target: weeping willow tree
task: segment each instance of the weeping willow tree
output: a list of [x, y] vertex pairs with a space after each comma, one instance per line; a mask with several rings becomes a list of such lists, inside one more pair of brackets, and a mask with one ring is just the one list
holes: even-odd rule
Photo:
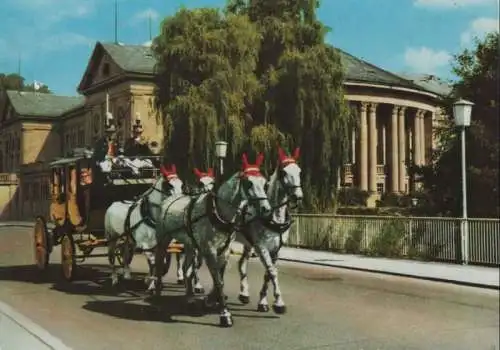
[[218, 9], [203, 8], [194, 10], [182, 9], [173, 16], [165, 19], [161, 27], [161, 34], [154, 40], [152, 48], [157, 60], [157, 80], [156, 103], [164, 120], [165, 150], [166, 162], [175, 163], [183, 176], [189, 177], [194, 166], [205, 168], [213, 165], [213, 151], [217, 140], [223, 139], [229, 141], [230, 161], [239, 156], [239, 152], [248, 139], [247, 134], [247, 107], [251, 105], [259, 85], [254, 73], [257, 64], [260, 41], [259, 33], [246, 16], [236, 15], [224, 16]]
[[253, 122], [257, 125], [253, 128], [258, 131], [250, 135], [251, 143], [267, 154], [274, 153], [276, 141], [286, 145], [290, 148], [301, 146], [301, 166], [303, 170], [303, 184], [306, 196], [306, 209], [320, 211], [334, 209], [339, 172], [345, 162], [348, 148], [349, 132], [354, 124], [354, 118], [344, 99], [343, 83], [344, 75], [339, 54], [333, 47], [325, 43], [325, 36], [329, 30], [316, 17], [316, 12], [319, 7], [319, 0], [231, 0], [226, 8], [228, 13], [248, 16], [258, 29], [262, 38], [256, 72], [261, 87], [252, 107]]
[[305, 193], [305, 208], [312, 211], [330, 210], [335, 204], [339, 171], [346, 158], [350, 130], [354, 119], [345, 102], [342, 85], [344, 78], [339, 53], [324, 41], [328, 30], [316, 17], [319, 0], [230, 0], [223, 15], [215, 9], [183, 10], [163, 21], [161, 34], [154, 41], [153, 48], [159, 63], [157, 100], [165, 118], [166, 158], [185, 167], [210, 165], [214, 141], [220, 136], [229, 142], [232, 153], [229, 168], [236, 166], [241, 151], [265, 152], [267, 173], [271, 172], [277, 160], [277, 143], [290, 150], [301, 146], [301, 163]]

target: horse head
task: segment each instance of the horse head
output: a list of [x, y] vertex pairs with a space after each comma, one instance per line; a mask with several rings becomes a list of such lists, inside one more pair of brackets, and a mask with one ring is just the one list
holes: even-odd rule
[[248, 161], [247, 154], [243, 152], [242, 159], [242, 168], [240, 174], [240, 178], [241, 188], [247, 200], [255, 206], [261, 216], [269, 216], [272, 212], [272, 208], [268, 199], [266, 191], [267, 187], [267, 180], [261, 172], [260, 170], [264, 157], [262, 153], [258, 153], [255, 164], [250, 164]]
[[198, 168], [194, 168], [194, 173], [198, 179], [198, 184], [201, 189], [205, 191], [212, 191], [215, 185], [215, 179], [212, 167], [208, 169], [207, 172], [201, 172]]
[[300, 155], [300, 149], [296, 148], [291, 156], [286, 153], [282, 148], [278, 146], [278, 157], [279, 155], [278, 164], [278, 179], [285, 190], [290, 197], [293, 201], [297, 202], [301, 201], [303, 197], [303, 193], [301, 185], [301, 169], [297, 163], [299, 159]]
[[172, 165], [168, 168], [162, 165], [161, 164], [160, 170], [161, 176], [162, 174], [161, 192], [168, 196], [173, 195], [181, 194], [183, 193], [182, 189], [183, 183], [178, 176], [176, 170], [176, 166]]

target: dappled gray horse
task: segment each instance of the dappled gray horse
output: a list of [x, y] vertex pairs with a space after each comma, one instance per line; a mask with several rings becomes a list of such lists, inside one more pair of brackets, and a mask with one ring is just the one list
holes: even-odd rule
[[[126, 280], [131, 278], [129, 265], [136, 248], [142, 249], [147, 259], [150, 270], [151, 277], [155, 263], [154, 249], [157, 245], [156, 236], [156, 223], [160, 215], [161, 203], [167, 198], [173, 195], [177, 195], [182, 193], [182, 181], [178, 178], [174, 164], [169, 170], [162, 165], [160, 169], [161, 174], [154, 184], [135, 201], [119, 201], [112, 203], [106, 211], [104, 224], [105, 236], [108, 241], [108, 258], [112, 269], [111, 276], [111, 284], [115, 286], [118, 282], [118, 276], [115, 265], [115, 259], [117, 255], [121, 258], [123, 269], [123, 276]], [[154, 288], [153, 280], [151, 279], [148, 290]], [[125, 242], [119, 244], [120, 239]]]
[[297, 163], [299, 156], [299, 148], [295, 150], [293, 156], [289, 156], [280, 148], [278, 148], [279, 158], [276, 169], [270, 178], [267, 193], [270, 202], [273, 207], [273, 212], [271, 220], [257, 220], [242, 228], [235, 240], [243, 244], [243, 252], [239, 261], [240, 285], [239, 300], [245, 304], [249, 303], [248, 264], [252, 247], [254, 248], [266, 270], [262, 287], [260, 291], [260, 297], [257, 310], [263, 312], [269, 311], [267, 298], [268, 282], [273, 282], [275, 300], [273, 306], [275, 312], [281, 314], [286, 313], [286, 307], [280, 289], [276, 264], [281, 246], [287, 242], [291, 223], [290, 206], [301, 200], [303, 196], [300, 174], [301, 170]]
[[[195, 248], [204, 259], [213, 280], [215, 300], [219, 309], [220, 325], [224, 327], [231, 327], [233, 323], [232, 315], [228, 309], [223, 290], [223, 279], [220, 272], [222, 266], [226, 264], [229, 253], [229, 246], [233, 238], [240, 211], [243, 206], [254, 208], [255, 218], [269, 216], [272, 210], [265, 191], [266, 179], [261, 173], [259, 168], [263, 160], [263, 155], [259, 154], [255, 165], [248, 164], [247, 155], [242, 154], [242, 171], [238, 172], [220, 186], [216, 192], [203, 193], [195, 197], [180, 195], [169, 198], [163, 202], [161, 218], [158, 222], [157, 233], [158, 244], [156, 251], [156, 277], [160, 282], [163, 274], [163, 264], [157, 262], [164, 261], [165, 247], [173, 238], [184, 244], [186, 256], [185, 266], [191, 266]], [[193, 296], [193, 280], [192, 276], [186, 276], [186, 294], [189, 298]], [[161, 283], [157, 283], [157, 294], [161, 289]]]

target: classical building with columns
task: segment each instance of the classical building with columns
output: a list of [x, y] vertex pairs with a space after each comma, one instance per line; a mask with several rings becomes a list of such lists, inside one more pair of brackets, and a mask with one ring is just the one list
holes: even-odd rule
[[349, 161], [344, 168], [341, 186], [356, 187], [373, 194], [372, 198], [377, 199], [382, 193], [408, 193], [419, 186], [411, 174], [411, 165], [424, 165], [431, 161], [433, 152], [438, 142], [433, 131], [444, 117], [438, 105], [438, 99], [450, 92], [449, 86], [433, 76], [401, 76], [386, 71], [361, 60], [342, 51], [343, 62], [347, 69], [346, 97], [359, 119], [357, 126], [351, 133]]
[[[54, 157], [67, 155], [74, 147], [91, 146], [96, 139], [103, 135], [106, 105], [117, 120], [122, 141], [129, 135], [136, 115], [140, 114], [144, 130], [144, 134], [151, 143], [161, 145], [163, 128], [153, 105], [155, 61], [149, 47], [144, 46], [103, 43], [97, 42], [78, 88], [78, 96], [59, 96], [29, 92], [8, 91], [0, 94], [0, 219], [29, 219], [47, 210], [49, 205], [47, 161]], [[409, 164], [424, 164], [429, 161], [436, 141], [433, 137], [433, 130], [441, 117], [437, 104], [439, 96], [448, 94], [450, 88], [432, 76], [404, 77], [386, 71], [352, 55], [339, 50], [346, 70], [345, 90], [347, 99], [360, 119], [358, 125], [352, 132], [349, 162], [345, 166], [340, 186], [351, 187], [355, 186], [372, 194], [372, 199], [385, 192], [408, 193], [414, 184], [408, 175]]]

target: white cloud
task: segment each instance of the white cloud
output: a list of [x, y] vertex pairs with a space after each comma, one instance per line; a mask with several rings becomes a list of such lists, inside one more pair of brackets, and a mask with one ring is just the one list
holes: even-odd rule
[[489, 32], [499, 31], [499, 19], [481, 17], [476, 19], [471, 22], [467, 30], [462, 33], [460, 38], [462, 46], [467, 46], [471, 44], [474, 38], [476, 37], [480, 39], [484, 37]]
[[133, 17], [132, 22], [137, 23], [148, 19], [151, 18], [151, 20], [156, 20], [161, 16], [158, 12], [151, 8], [149, 8], [135, 14]]
[[416, 73], [435, 74], [442, 68], [448, 66], [452, 57], [447, 51], [443, 50], [434, 50], [430, 48], [424, 47], [418, 48], [407, 48], [404, 55], [405, 64], [412, 72]]
[[457, 8], [471, 6], [479, 6], [490, 5], [494, 4], [498, 2], [498, 0], [415, 0], [414, 5], [418, 7], [439, 8]]

